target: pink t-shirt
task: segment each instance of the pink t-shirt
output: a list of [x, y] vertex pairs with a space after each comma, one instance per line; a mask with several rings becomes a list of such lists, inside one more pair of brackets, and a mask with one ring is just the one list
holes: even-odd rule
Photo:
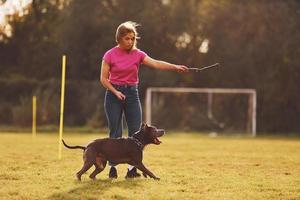
[[116, 46], [106, 52], [103, 57], [103, 60], [110, 65], [109, 79], [112, 84], [123, 85], [127, 84], [130, 85], [135, 85], [139, 83], [138, 72], [139, 66], [143, 61], [143, 60], [147, 55], [146, 53], [138, 49], [133, 50], [129, 52], [126, 51]]

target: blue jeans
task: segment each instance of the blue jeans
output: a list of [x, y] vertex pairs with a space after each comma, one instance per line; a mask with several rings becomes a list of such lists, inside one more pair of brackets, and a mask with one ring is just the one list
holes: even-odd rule
[[141, 124], [142, 120], [142, 114], [141, 105], [138, 92], [138, 85], [130, 86], [123, 86], [113, 85], [117, 90], [123, 93], [126, 97], [124, 101], [119, 100], [111, 91], [107, 90], [105, 94], [105, 98], [104, 105], [105, 113], [108, 121], [109, 133], [109, 138], [115, 138], [122, 137], [122, 116], [124, 113], [128, 129], [128, 135], [131, 136], [140, 129]]

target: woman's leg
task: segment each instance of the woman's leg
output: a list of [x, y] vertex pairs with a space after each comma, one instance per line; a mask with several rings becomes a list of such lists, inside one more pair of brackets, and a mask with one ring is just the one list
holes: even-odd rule
[[109, 137], [111, 138], [115, 138], [122, 137], [122, 121], [121, 123], [122, 117], [122, 112], [123, 104], [112, 92], [108, 91], [106, 91], [105, 95], [104, 108], [108, 123], [109, 131]]
[[133, 134], [139, 130], [142, 122], [142, 112], [141, 105], [140, 101], [137, 87], [130, 87], [126, 92], [126, 98], [125, 109], [124, 111], [128, 128], [128, 134], [130, 138]]

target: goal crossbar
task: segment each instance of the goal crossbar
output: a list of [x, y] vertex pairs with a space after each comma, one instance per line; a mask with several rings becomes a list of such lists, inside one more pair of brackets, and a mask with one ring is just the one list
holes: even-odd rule
[[167, 87], [149, 87], [151, 88], [147, 88], [146, 93], [145, 104], [146, 110], [145, 108], [146, 123], [151, 124], [151, 108], [152, 94], [153, 92], [162, 93], [205, 93], [210, 94], [214, 93], [225, 94], [225, 93], [232, 94], [250, 94], [250, 95], [252, 106], [251, 111], [252, 109], [251, 116], [251, 128], [252, 136], [255, 137], [256, 135], [256, 117], [257, 97], [256, 90], [254, 89], [229, 88], [187, 88], [179, 87], [181, 88]]

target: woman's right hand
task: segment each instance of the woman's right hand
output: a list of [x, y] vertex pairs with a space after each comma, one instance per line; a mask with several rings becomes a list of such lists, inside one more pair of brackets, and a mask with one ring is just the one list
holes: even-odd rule
[[120, 91], [116, 91], [115, 94], [119, 100], [125, 100], [126, 96], [122, 93]]
[[183, 65], [175, 65], [175, 70], [178, 72], [188, 72], [188, 70], [189, 68]]

